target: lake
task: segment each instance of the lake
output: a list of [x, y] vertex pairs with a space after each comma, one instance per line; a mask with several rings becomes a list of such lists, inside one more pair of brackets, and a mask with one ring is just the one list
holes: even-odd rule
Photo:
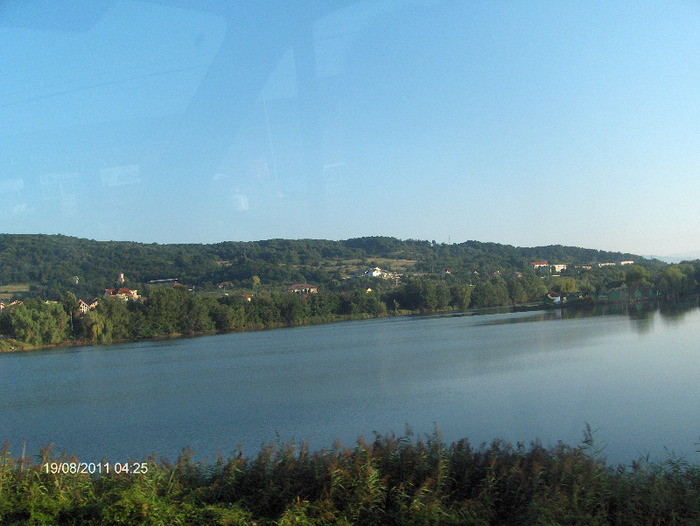
[[371, 439], [373, 432], [404, 434], [408, 426], [417, 434], [432, 433], [437, 425], [446, 442], [466, 437], [475, 445], [499, 437], [510, 442], [540, 440], [546, 447], [560, 440], [572, 445], [580, 442], [587, 422], [595, 430], [594, 439], [610, 463], [627, 463], [649, 452], [652, 458], [665, 458], [666, 448], [694, 462], [700, 461], [700, 364], [700, 310], [698, 306], [661, 310], [635, 305], [628, 309], [562, 310], [398, 317], [183, 339], [85, 347], [0, 355], [0, 438], [10, 441], [10, 451], [18, 457], [25, 439], [27, 454], [35, 455], [47, 443], [84, 461], [140, 459], [154, 453], [174, 461], [184, 446], [192, 448], [197, 459], [212, 459], [218, 452], [228, 457], [241, 443], [244, 455], [254, 456], [262, 443], [307, 439], [313, 448], [330, 447], [336, 439], [351, 447], [360, 434]]

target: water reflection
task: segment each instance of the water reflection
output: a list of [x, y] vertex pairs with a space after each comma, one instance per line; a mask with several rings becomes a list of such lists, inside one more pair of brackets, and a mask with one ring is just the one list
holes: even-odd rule
[[700, 305], [700, 301], [696, 299], [692, 301], [660, 304], [656, 301], [576, 307], [557, 308], [553, 309], [533, 311], [515, 311], [511, 308], [499, 316], [493, 316], [488, 313], [474, 311], [463, 313], [451, 313], [450, 316], [476, 316], [478, 320], [473, 325], [492, 326], [560, 320], [570, 320], [606, 316], [616, 316], [629, 318], [632, 328], [639, 334], [644, 334], [652, 331], [655, 320], [660, 315], [664, 322], [671, 324], [682, 322], [689, 313]]
[[350, 444], [360, 433], [402, 431], [407, 423], [419, 432], [431, 432], [436, 421], [448, 441], [468, 437], [475, 443], [500, 436], [509, 441], [578, 442], [585, 421], [602, 429], [601, 441], [609, 444], [610, 458], [629, 460], [645, 447], [657, 451], [666, 445], [681, 451], [697, 439], [700, 407], [697, 385], [700, 369], [697, 351], [700, 311], [696, 305], [656, 311], [648, 304], [631, 304], [617, 310], [609, 307], [552, 309], [546, 311], [455, 313], [445, 316], [410, 316], [187, 339], [0, 356], [0, 438], [15, 444], [26, 438], [29, 451], [55, 441], [57, 449], [93, 459], [135, 457], [157, 453], [173, 459], [185, 445], [204, 457], [220, 449], [226, 453], [242, 442], [248, 455], [279, 433], [283, 440], [313, 438], [312, 447], [329, 446], [337, 437]]
[[663, 320], [670, 324], [674, 324], [682, 322], [691, 311], [692, 310], [700, 305], [700, 299], [697, 298], [691, 301], [668, 302], [661, 305], [659, 311]]

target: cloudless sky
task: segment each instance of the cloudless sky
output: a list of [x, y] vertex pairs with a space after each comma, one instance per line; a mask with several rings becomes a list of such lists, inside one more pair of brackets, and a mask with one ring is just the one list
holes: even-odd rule
[[0, 1], [0, 232], [61, 234], [98, 239], [165, 243], [288, 238], [343, 239], [376, 234], [456, 243], [472, 239], [526, 246], [561, 244], [658, 256], [700, 256], [700, 6], [699, 2], [393, 1], [241, 2], [191, 1]]

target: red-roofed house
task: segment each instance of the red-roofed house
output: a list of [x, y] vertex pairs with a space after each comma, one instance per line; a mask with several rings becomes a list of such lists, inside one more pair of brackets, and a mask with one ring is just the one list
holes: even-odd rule
[[125, 287], [118, 289], [105, 289], [104, 297], [110, 297], [123, 300], [123, 301], [134, 300], [140, 299], [138, 293], [137, 295], [137, 290], [131, 290]]

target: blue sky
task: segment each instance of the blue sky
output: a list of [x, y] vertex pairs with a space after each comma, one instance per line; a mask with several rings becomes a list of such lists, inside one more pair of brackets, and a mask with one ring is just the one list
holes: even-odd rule
[[698, 2], [404, 2], [398, 1], [324, 2], [134, 2], [42, 2], [0, 1], [0, 232], [55, 233], [98, 239], [165, 243], [286, 238], [343, 239], [374, 234], [455, 243], [472, 239], [524, 246], [564, 244], [658, 256], [700, 256], [700, 10]]

